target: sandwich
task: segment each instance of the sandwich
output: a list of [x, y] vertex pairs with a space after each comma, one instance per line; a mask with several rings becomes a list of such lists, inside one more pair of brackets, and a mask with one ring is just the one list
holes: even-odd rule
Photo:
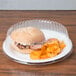
[[13, 41], [11, 44], [14, 49], [22, 53], [30, 53], [32, 50], [31, 45], [36, 43], [43, 42], [45, 39], [43, 32], [39, 29], [34, 27], [23, 27], [25, 28], [20, 28], [13, 31], [10, 36]]

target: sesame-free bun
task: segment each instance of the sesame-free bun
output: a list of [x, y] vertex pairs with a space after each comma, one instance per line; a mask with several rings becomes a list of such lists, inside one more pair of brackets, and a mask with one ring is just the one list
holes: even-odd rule
[[38, 29], [34, 27], [23, 27], [25, 28], [20, 28], [13, 31], [10, 36], [11, 36], [12, 40], [16, 42], [24, 45], [29, 44], [40, 42], [44, 40], [45, 38], [43, 32]]

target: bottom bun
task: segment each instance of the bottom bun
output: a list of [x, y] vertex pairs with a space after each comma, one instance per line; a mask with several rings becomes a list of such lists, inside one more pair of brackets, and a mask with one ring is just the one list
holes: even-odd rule
[[27, 54], [32, 53], [30, 52], [34, 50], [29, 49], [19, 49], [13, 42], [11, 45], [11, 48], [21, 53]]

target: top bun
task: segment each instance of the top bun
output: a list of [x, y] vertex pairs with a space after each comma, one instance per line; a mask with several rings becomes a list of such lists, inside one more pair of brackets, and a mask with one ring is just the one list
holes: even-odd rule
[[45, 38], [43, 32], [38, 29], [34, 27], [23, 27], [25, 28], [21, 28], [14, 30], [11, 34], [12, 41], [13, 39], [14, 41], [23, 45], [27, 45], [28, 43], [28, 45], [33, 43], [42, 42]]

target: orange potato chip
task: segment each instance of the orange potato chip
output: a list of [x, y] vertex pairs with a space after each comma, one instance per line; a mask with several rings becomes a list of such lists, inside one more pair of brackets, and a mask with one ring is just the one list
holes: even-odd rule
[[60, 43], [60, 48], [62, 49], [66, 46], [63, 41], [61, 42]]
[[47, 54], [43, 54], [45, 55], [41, 55], [40, 58], [41, 59], [45, 59], [49, 58]]
[[41, 51], [39, 50], [35, 50], [37, 51], [32, 51], [30, 54], [30, 58], [35, 60], [40, 59]]

